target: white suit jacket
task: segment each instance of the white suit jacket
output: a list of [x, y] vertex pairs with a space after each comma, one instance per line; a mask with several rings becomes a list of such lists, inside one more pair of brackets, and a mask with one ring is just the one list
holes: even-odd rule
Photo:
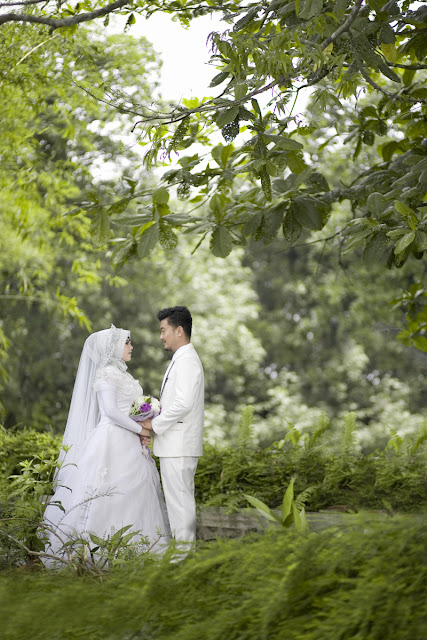
[[152, 420], [152, 426], [154, 433], [153, 451], [156, 456], [163, 457], [201, 456], [203, 452], [204, 402], [204, 376], [202, 364], [196, 351], [191, 343], [181, 347], [176, 351], [166, 372], [163, 381], [160, 401], [162, 409], [161, 414]]

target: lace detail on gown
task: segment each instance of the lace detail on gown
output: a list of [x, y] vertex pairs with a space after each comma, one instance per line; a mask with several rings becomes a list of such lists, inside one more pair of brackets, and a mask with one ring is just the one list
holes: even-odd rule
[[103, 383], [111, 384], [114, 385], [118, 395], [118, 400], [129, 399], [129, 410], [135, 398], [139, 395], [143, 394], [142, 388], [138, 381], [128, 372], [114, 364], [110, 364], [101, 368], [97, 371], [93, 385], [93, 390], [96, 392]]

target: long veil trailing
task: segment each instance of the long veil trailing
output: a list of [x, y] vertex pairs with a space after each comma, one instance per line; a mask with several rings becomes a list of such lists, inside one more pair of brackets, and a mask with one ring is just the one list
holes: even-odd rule
[[54, 482], [56, 486], [68, 486], [67, 481], [75, 468], [84, 448], [84, 444], [90, 432], [94, 430], [99, 420], [100, 412], [96, 394], [93, 389], [94, 382], [98, 376], [102, 375], [102, 371], [108, 364], [114, 364], [124, 371], [127, 367], [121, 357], [127, 339], [130, 335], [129, 331], [117, 328], [113, 324], [110, 329], [99, 331], [90, 335], [86, 340], [81, 355], [73, 391], [69, 412], [58, 462], [62, 464], [56, 473]]

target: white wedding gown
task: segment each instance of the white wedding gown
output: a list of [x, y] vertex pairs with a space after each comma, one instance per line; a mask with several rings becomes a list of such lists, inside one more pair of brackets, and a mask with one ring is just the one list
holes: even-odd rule
[[[73, 464], [63, 468], [61, 484], [67, 486], [58, 486], [52, 499], [46, 509], [44, 519], [50, 541], [45, 552], [60, 556], [62, 544], [73, 537], [78, 536], [88, 540], [89, 546], [94, 547], [89, 541], [89, 533], [105, 538], [127, 525], [132, 525], [126, 533], [136, 531], [131, 542], [141, 542], [141, 551], [151, 547], [154, 551], [163, 552], [170, 539], [170, 529], [156, 465], [147, 448], [143, 447], [137, 434], [140, 428], [128, 415], [134, 399], [143, 393], [140, 385], [130, 374], [113, 366], [107, 366], [104, 380], [98, 380], [92, 393], [97, 392], [101, 416], [97, 426], [80, 447], [77, 468]], [[46, 565], [56, 565], [54, 560], [44, 559]], [[65, 511], [52, 503], [59, 501]]]

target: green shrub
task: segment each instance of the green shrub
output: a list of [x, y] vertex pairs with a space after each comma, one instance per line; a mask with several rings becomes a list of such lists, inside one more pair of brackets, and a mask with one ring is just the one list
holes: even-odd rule
[[247, 505], [243, 494], [249, 494], [266, 503], [271, 508], [280, 507], [284, 490], [295, 475], [295, 494], [311, 488], [306, 510], [314, 511], [337, 506], [355, 510], [366, 509], [384, 509], [394, 511], [413, 511], [427, 507], [427, 475], [425, 470], [427, 461], [427, 430], [425, 426], [419, 433], [402, 440], [394, 434], [384, 450], [364, 455], [357, 448], [354, 441], [354, 415], [350, 414], [344, 419], [341, 440], [334, 443], [328, 430], [328, 425], [323, 418], [312, 432], [303, 438], [295, 428], [291, 428], [283, 440], [265, 449], [256, 449], [247, 441], [244, 446], [222, 449], [206, 446], [204, 456], [200, 458], [196, 478], [196, 495], [199, 504], [215, 507], [241, 508]]
[[[308, 512], [338, 506], [350, 509], [385, 509], [391, 511], [414, 511], [427, 506], [427, 428], [422, 429], [418, 434], [402, 439], [394, 433], [384, 449], [365, 455], [358, 450], [354, 442], [354, 416], [350, 413], [344, 420], [340, 442], [335, 442], [326, 419], [322, 418], [312, 432], [303, 436], [294, 428], [289, 428], [285, 438], [265, 449], [256, 449], [251, 442], [250, 417], [243, 414], [238, 442], [234, 448], [217, 448], [206, 444], [204, 456], [200, 458], [196, 478], [196, 498], [199, 506], [225, 507], [231, 510], [248, 506], [243, 494], [248, 494], [264, 502], [271, 508], [278, 508], [282, 502], [284, 491], [294, 476], [296, 496], [310, 488], [310, 494], [306, 504]], [[42, 492], [44, 483], [48, 484], [53, 465], [59, 451], [61, 437], [28, 429], [8, 431], [0, 428], [0, 478], [6, 479], [13, 475], [22, 475], [14, 480], [15, 488], [35, 485]], [[40, 469], [31, 481], [28, 463], [21, 464], [26, 460], [34, 462], [29, 465], [33, 470]]]
[[43, 494], [50, 493], [53, 474], [62, 438], [48, 433], [41, 433], [31, 429], [15, 430], [6, 430], [0, 426], [0, 570], [28, 561], [28, 554], [24, 547], [34, 551], [40, 551], [42, 547], [41, 542], [37, 534], [37, 528], [42, 518], [44, 508], [40, 499]]
[[51, 458], [56, 459], [59, 453], [62, 440], [62, 436], [53, 434], [46, 432], [40, 432], [27, 428], [21, 430], [13, 429], [7, 430], [0, 426], [0, 476], [7, 478], [12, 475], [20, 472], [20, 463], [25, 460], [29, 460], [36, 457], [41, 458]]
[[427, 540], [422, 518], [402, 517], [360, 520], [352, 529], [345, 531], [333, 529], [319, 534], [300, 535], [289, 529], [275, 529], [262, 536], [208, 544], [180, 564], [158, 563], [144, 556], [124, 564], [104, 579], [77, 578], [66, 573], [53, 574], [43, 570], [35, 574], [25, 572], [3, 573], [0, 579], [0, 614], [3, 640], [74, 640], [81, 637], [90, 640], [339, 640], [424, 640], [427, 636]]
[[18, 497], [12, 497], [10, 484], [0, 477], [0, 571], [12, 566], [16, 566], [28, 561], [29, 555], [26, 548], [35, 551], [41, 551], [41, 542], [37, 535], [37, 527], [41, 521], [44, 508], [43, 504], [35, 494]]

